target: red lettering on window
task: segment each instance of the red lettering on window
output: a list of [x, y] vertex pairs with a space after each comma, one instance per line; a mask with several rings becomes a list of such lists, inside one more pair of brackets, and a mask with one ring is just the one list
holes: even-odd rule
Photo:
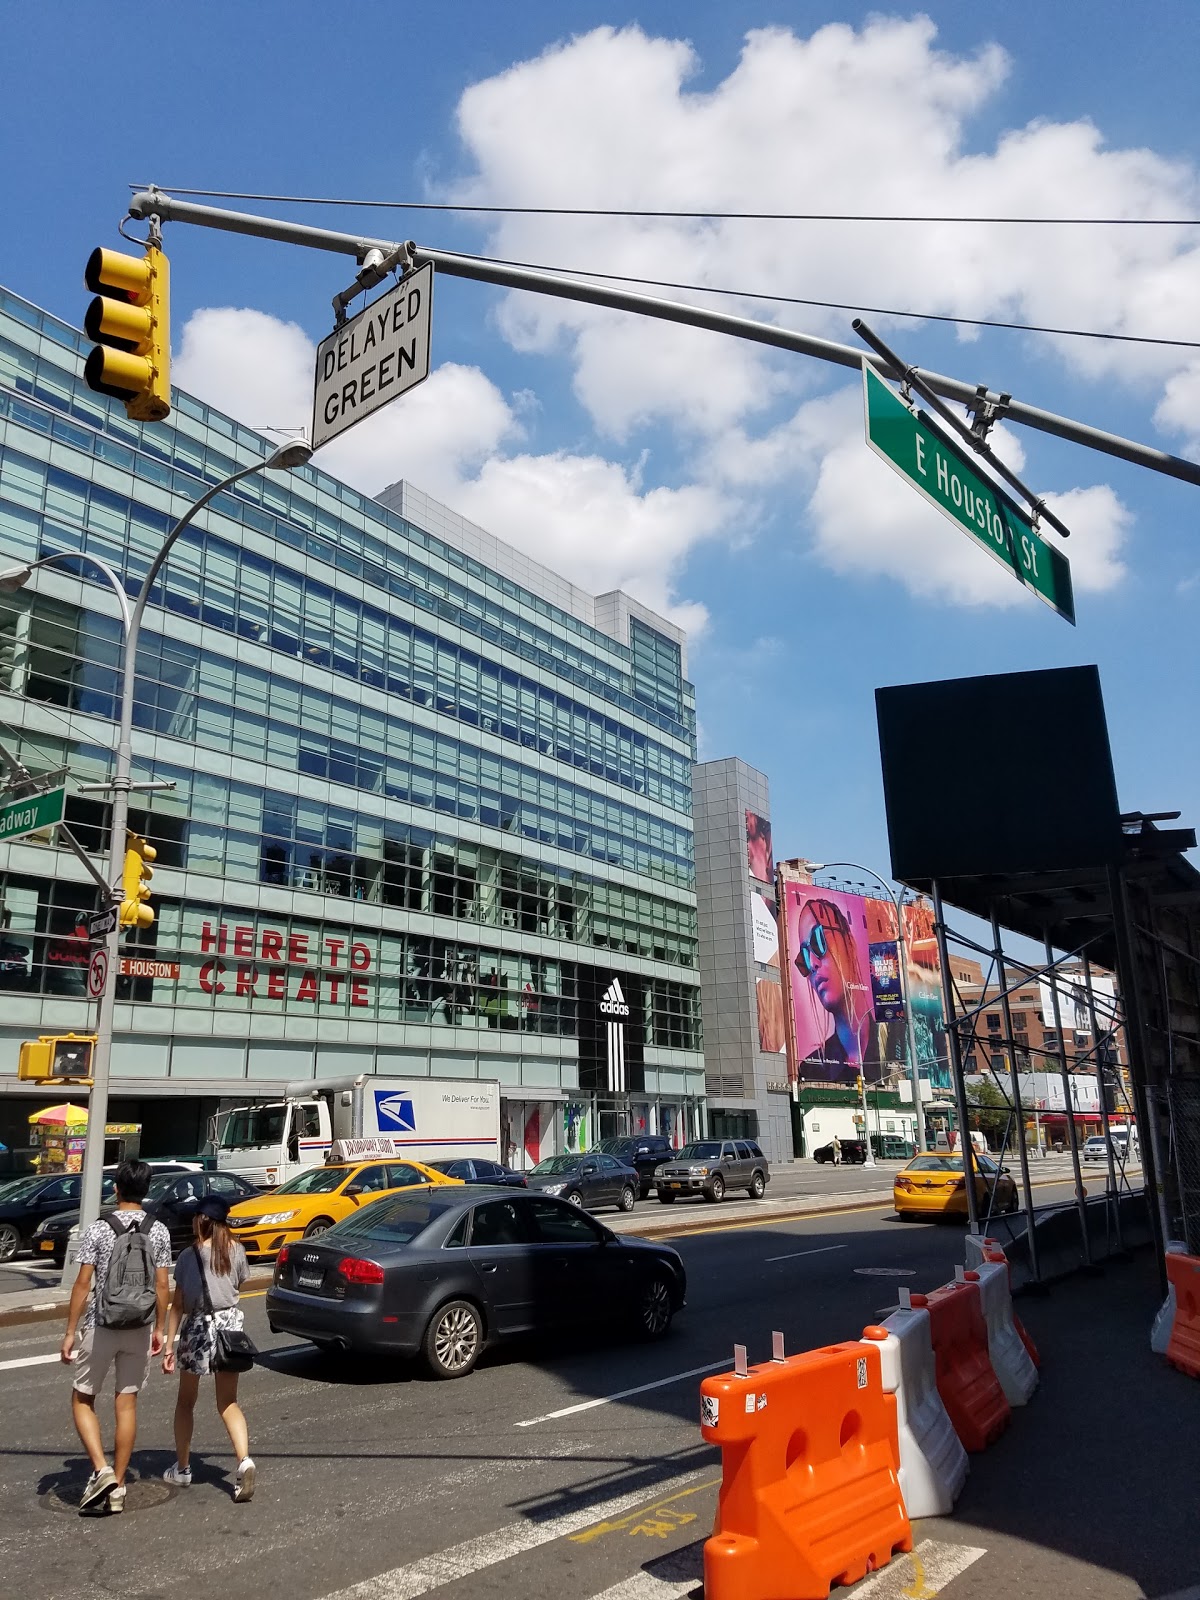
[[234, 955], [240, 957], [252, 957], [254, 953], [254, 929], [249, 926], [238, 926], [234, 928], [233, 947]]
[[350, 1006], [368, 1007], [369, 1003], [367, 985], [366, 980], [350, 980]]
[[203, 924], [200, 943], [200, 949], [203, 954], [214, 948], [218, 953], [223, 955], [226, 951], [227, 931], [225, 925], [221, 924], [215, 931], [207, 921]]
[[329, 1000], [331, 1004], [337, 1004], [340, 999], [340, 992], [341, 986], [344, 980], [341, 974], [330, 974], [327, 978], [329, 990]]
[[359, 971], [365, 971], [369, 969], [371, 964], [371, 951], [369, 946], [360, 942], [351, 944], [350, 955], [350, 964], [353, 969]]
[[254, 996], [258, 973], [257, 968], [253, 965], [248, 963], [239, 965], [236, 970], [235, 993], [239, 996]]
[[261, 956], [264, 961], [280, 961], [283, 957], [284, 936], [282, 932], [270, 930], [264, 930], [261, 936]]
[[298, 1001], [310, 1001], [315, 1003], [317, 999], [317, 976], [314, 972], [303, 975], [294, 998]]
[[224, 992], [225, 986], [219, 979], [219, 974], [225, 973], [225, 964], [218, 960], [203, 963], [198, 975], [200, 986], [204, 992], [211, 994]]
[[297, 964], [307, 964], [308, 958], [308, 935], [293, 933], [289, 935], [288, 946], [288, 961]]
[[282, 1001], [286, 999], [286, 983], [287, 975], [285, 967], [273, 967], [268, 974], [267, 981], [267, 995], [269, 999]]
[[329, 963], [331, 967], [337, 968], [339, 953], [345, 946], [345, 939], [326, 936], [325, 945], [329, 955]]

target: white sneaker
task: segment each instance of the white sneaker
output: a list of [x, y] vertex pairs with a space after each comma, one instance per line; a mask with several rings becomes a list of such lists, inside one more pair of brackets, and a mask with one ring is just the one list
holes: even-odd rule
[[190, 1486], [192, 1482], [192, 1474], [190, 1467], [186, 1468], [182, 1467], [176, 1461], [162, 1474], [165, 1482], [178, 1486]]
[[95, 1502], [114, 1489], [116, 1485], [115, 1473], [110, 1466], [106, 1465], [91, 1474], [80, 1498], [79, 1506], [80, 1512], [89, 1509]]
[[254, 1493], [256, 1477], [256, 1469], [254, 1461], [250, 1457], [246, 1457], [238, 1464], [233, 1498], [234, 1502], [247, 1502], [251, 1500]]
[[126, 1485], [118, 1485], [110, 1491], [108, 1499], [108, 1509], [111, 1514], [124, 1513], [126, 1498]]

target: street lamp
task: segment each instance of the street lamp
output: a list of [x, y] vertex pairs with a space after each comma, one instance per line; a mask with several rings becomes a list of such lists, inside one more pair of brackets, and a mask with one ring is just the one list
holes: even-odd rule
[[[205, 491], [176, 522], [152, 562], [131, 609], [119, 576], [103, 561], [68, 550], [0, 573], [0, 591], [12, 592], [22, 587], [37, 569], [60, 561], [86, 559], [103, 572], [117, 595], [122, 614], [123, 646], [120, 714], [114, 772], [108, 787], [112, 793], [108, 894], [114, 912], [120, 906], [131, 782], [133, 713], [138, 639], [143, 618], [156, 578], [178, 537], [214, 497], [240, 480], [265, 470], [289, 470], [307, 463], [313, 452], [304, 440], [295, 440], [276, 448], [269, 457], [235, 471]], [[80, 1198], [80, 1228], [82, 1232], [99, 1216], [109, 1091], [112, 1040], [121, 925], [116, 919], [106, 938], [107, 967], [99, 1003]], [[78, 1271], [72, 1254], [64, 1268], [63, 1285], [71, 1284]]]
[[[918, 1149], [923, 1152], [928, 1149], [920, 1088], [919, 1065], [916, 1044], [916, 1036], [907, 975], [902, 912], [903, 890], [892, 891], [884, 878], [872, 869], [855, 862], [840, 861], [830, 863], [804, 862], [811, 874], [826, 871], [832, 867], [847, 868], [864, 872], [881, 886], [894, 908], [896, 917], [898, 969], [901, 998], [905, 1014], [909, 1072], [913, 1095]], [[862, 1095], [867, 1164], [874, 1164], [867, 1117], [866, 1080], [864, 1072]]]

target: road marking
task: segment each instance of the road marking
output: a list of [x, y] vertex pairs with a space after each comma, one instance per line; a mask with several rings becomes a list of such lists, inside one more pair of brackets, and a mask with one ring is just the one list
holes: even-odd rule
[[777, 1256], [765, 1259], [765, 1263], [770, 1263], [794, 1259], [804, 1256], [843, 1250], [849, 1247], [845, 1245], [835, 1245], [833, 1246], [821, 1247]]
[[610, 1395], [575, 1404], [529, 1419], [517, 1422], [515, 1426], [523, 1428], [574, 1415], [612, 1403], [628, 1397], [673, 1384], [687, 1378], [709, 1373], [729, 1365], [729, 1357], [724, 1357], [719, 1360], [648, 1383], [616, 1392]]
[[912, 1269], [889, 1267], [860, 1267], [853, 1270], [856, 1275], [872, 1277], [907, 1277], [916, 1275], [916, 1269]]
[[637, 1573], [594, 1596], [591, 1600], [682, 1600], [701, 1585], [703, 1580], [703, 1544], [698, 1543], [657, 1559]]
[[441, 1586], [465, 1578], [517, 1556], [576, 1533], [596, 1522], [618, 1517], [652, 1499], [688, 1486], [699, 1474], [689, 1473], [660, 1484], [655, 1492], [642, 1489], [610, 1500], [581, 1507], [540, 1522], [522, 1520], [324, 1596], [324, 1600], [413, 1600]]
[[45, 1354], [14, 1359], [0, 1361], [0, 1371], [6, 1371], [48, 1364], [60, 1361], [60, 1355], [57, 1351], [52, 1354]]
[[640, 1535], [666, 1538], [679, 1527], [696, 1520], [697, 1513], [678, 1508], [675, 1503], [703, 1491], [719, 1486], [723, 1480], [719, 1477], [689, 1487], [620, 1518], [602, 1521], [577, 1534], [571, 1535], [572, 1542], [587, 1544], [609, 1533], [627, 1530], [630, 1535]]
[[897, 1557], [882, 1571], [864, 1581], [854, 1592], [854, 1600], [934, 1600], [951, 1581], [986, 1554], [985, 1548], [953, 1545], [925, 1539], [909, 1554]]

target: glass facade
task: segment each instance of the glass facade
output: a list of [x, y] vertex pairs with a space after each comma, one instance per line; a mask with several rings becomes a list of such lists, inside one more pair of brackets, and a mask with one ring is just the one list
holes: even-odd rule
[[[251, 477], [217, 496], [175, 546], [152, 597], [137, 655], [133, 773], [174, 787], [133, 797], [131, 823], [158, 849], [154, 926], [136, 935], [137, 952], [178, 968], [178, 978], [122, 976], [117, 1015], [149, 1077], [185, 1079], [198, 1058], [179, 1041], [210, 1038], [212, 1066], [202, 1077], [255, 1081], [265, 1059], [254, 1039], [306, 1046], [316, 1073], [366, 1050], [370, 1069], [498, 1078], [550, 1098], [577, 1095], [580, 974], [627, 976], [646, 1062], [640, 1105], [695, 1106], [703, 1092], [691, 792], [696, 710], [680, 633], [638, 606], [621, 627], [597, 627], [589, 596], [564, 606], [560, 578], [517, 580], [470, 554], [470, 541], [434, 532], [310, 467]], [[167, 423], [142, 426], [82, 385], [83, 336], [0, 290], [0, 562], [82, 551], [109, 562], [134, 594], [175, 521], [213, 482], [270, 453], [271, 442], [178, 391]], [[123, 646], [113, 598], [86, 564], [64, 561], [0, 601], [0, 710], [10, 746], [33, 772], [69, 771], [68, 820], [85, 850], [108, 849], [108, 804], [73, 788], [109, 775]], [[0, 1026], [0, 1094], [24, 1036], [89, 1026], [82, 924], [95, 895], [74, 855], [47, 840], [0, 846], [0, 986], [13, 996], [14, 1027]]]

